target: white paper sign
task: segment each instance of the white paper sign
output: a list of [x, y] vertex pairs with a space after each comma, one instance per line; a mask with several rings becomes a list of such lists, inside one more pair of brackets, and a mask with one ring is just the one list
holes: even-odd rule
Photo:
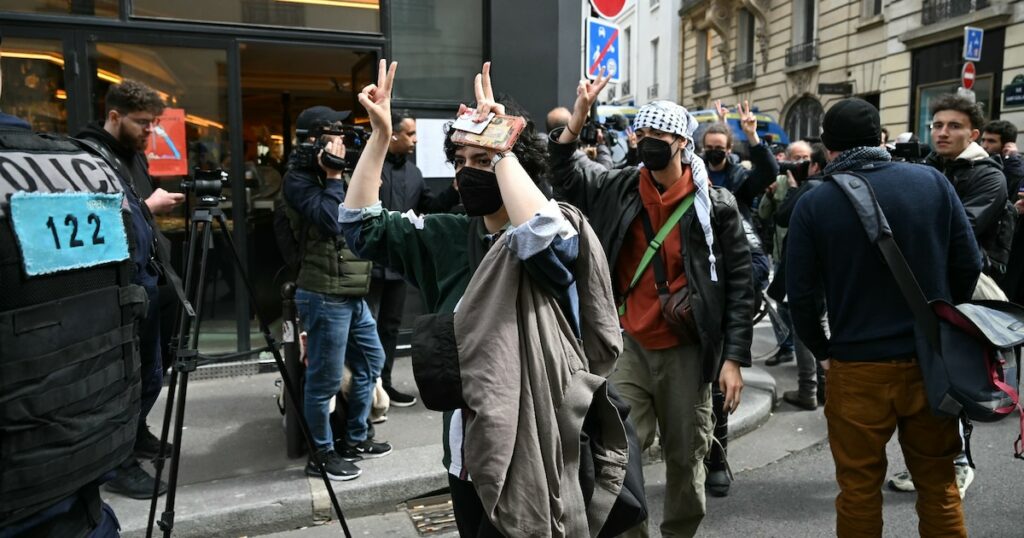
[[451, 121], [447, 119], [417, 119], [417, 145], [415, 155], [416, 163], [425, 178], [454, 178], [455, 174], [454, 167], [446, 161], [446, 157], [444, 153], [445, 125]]

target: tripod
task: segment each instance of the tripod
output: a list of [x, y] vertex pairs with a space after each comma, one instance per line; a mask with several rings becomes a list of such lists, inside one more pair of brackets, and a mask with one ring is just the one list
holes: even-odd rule
[[[219, 227], [220, 237], [228, 248], [236, 270], [242, 279], [252, 304], [256, 305], [256, 297], [249, 278], [244, 270], [222, 210], [218, 207], [219, 197], [201, 196], [197, 207], [192, 214], [187, 241], [185, 291], [195, 309], [185, 302], [180, 313], [175, 344], [176, 356], [168, 388], [166, 407], [162, 425], [160, 449], [155, 461], [156, 476], [147, 525], [147, 538], [152, 538], [159, 491], [172, 413], [174, 417], [173, 448], [170, 460], [167, 497], [158, 525], [163, 532], [164, 538], [170, 538], [174, 525], [174, 513], [185, 408], [189, 375], [202, 363], [218, 362], [215, 358], [202, 356], [198, 351], [199, 331], [202, 312], [209, 247], [212, 243], [215, 222]], [[296, 409], [302, 409], [297, 397], [296, 385], [289, 375], [278, 345], [263, 318], [256, 311], [256, 318], [266, 343], [266, 349], [271, 352], [283, 381], [292, 406]], [[324, 462], [313, 456], [345, 536], [352, 538], [347, 523], [324, 467]], [[301, 413], [297, 413], [302, 431], [311, 455], [316, 455], [316, 450], [307, 421]], [[180, 377], [180, 396], [177, 390]]]

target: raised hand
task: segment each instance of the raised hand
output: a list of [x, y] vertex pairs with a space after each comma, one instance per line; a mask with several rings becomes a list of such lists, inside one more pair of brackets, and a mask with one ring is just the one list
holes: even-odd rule
[[[581, 80], [577, 89], [577, 99], [574, 105], [573, 120], [578, 117], [584, 121], [589, 113], [599, 94], [607, 85], [611, 79], [612, 75], [607, 73], [607, 69], [603, 68], [597, 79], [593, 81]], [[580, 126], [583, 126], [581, 121]]]
[[[505, 106], [495, 101], [490, 75], [491, 62], [484, 62], [481, 73], [477, 74], [474, 79], [474, 89], [476, 104], [476, 114], [473, 120], [477, 122], [485, 121], [491, 112], [500, 115], [505, 115]], [[464, 105], [460, 105], [459, 117], [469, 108]]]
[[717, 114], [720, 122], [725, 123], [727, 119], [728, 112], [728, 108], [722, 105], [721, 99], [717, 99], [714, 103]]
[[748, 141], [752, 146], [761, 143], [756, 131], [757, 125], [756, 115], [752, 112], [749, 101], [745, 101], [737, 107], [739, 111], [741, 127], [748, 139]]
[[373, 132], [380, 132], [390, 137], [392, 128], [391, 123], [391, 94], [398, 62], [392, 62], [388, 67], [387, 60], [381, 59], [379, 63], [377, 83], [364, 87], [357, 97], [361, 105], [367, 110]]

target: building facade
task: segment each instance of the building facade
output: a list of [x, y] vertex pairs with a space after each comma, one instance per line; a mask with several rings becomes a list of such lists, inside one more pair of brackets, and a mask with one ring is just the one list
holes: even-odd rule
[[[221, 205], [230, 220], [231, 232], [254, 281], [263, 314], [280, 312], [279, 271], [283, 264], [273, 238], [272, 208], [293, 143], [294, 121], [301, 110], [317, 104], [354, 112], [355, 125], [366, 125], [367, 117], [355, 99], [361, 88], [375, 78], [378, 58], [396, 59], [401, 65], [395, 88], [395, 104], [421, 118], [452, 118], [460, 103], [473, 102], [473, 78], [484, 60], [493, 59], [495, 87], [519, 100], [535, 118], [560, 103], [572, 102], [578, 73], [582, 10], [575, 2], [424, 0], [11, 0], [0, 3], [3, 81], [0, 109], [28, 121], [34, 130], [73, 134], [103, 117], [106, 88], [125, 79], [137, 79], [156, 89], [179, 117], [178, 132], [153, 140], [152, 145], [173, 145], [178, 164], [155, 174], [161, 188], [180, 192], [182, 178], [195, 169], [225, 169], [230, 180]], [[206, 315], [237, 327], [237, 348], [249, 347], [251, 306], [223, 249], [215, 249], [210, 262]], [[180, 247], [187, 233], [185, 208], [158, 220], [165, 234]]]
[[823, 113], [833, 103], [849, 95], [864, 98], [880, 109], [882, 122], [892, 136], [910, 131], [927, 141], [928, 104], [936, 95], [956, 91], [960, 84], [964, 26], [984, 28], [985, 34], [974, 90], [988, 118], [1002, 118], [1024, 125], [1024, 107], [1004, 100], [1006, 88], [1017, 75], [1024, 75], [1024, 3], [1014, 0], [797, 0], [781, 2], [766, 0], [685, 0], [679, 12], [682, 42], [678, 101], [689, 107], [710, 108], [716, 98], [731, 105], [748, 100], [762, 112], [775, 116], [792, 138], [818, 137]]

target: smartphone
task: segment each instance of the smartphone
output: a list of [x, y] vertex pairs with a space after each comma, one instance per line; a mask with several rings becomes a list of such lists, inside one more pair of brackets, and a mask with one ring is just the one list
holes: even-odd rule
[[510, 151], [526, 125], [524, 117], [496, 115], [482, 132], [478, 134], [456, 129], [452, 137], [452, 142], [458, 145], [471, 146], [498, 152], [505, 152]]

